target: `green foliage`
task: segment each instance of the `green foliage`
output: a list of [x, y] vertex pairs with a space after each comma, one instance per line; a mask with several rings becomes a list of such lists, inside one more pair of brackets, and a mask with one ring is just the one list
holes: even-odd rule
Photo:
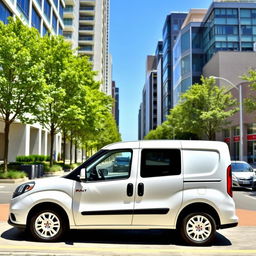
[[149, 132], [145, 139], [192, 139], [207, 138], [210, 140], [215, 140], [215, 133], [222, 129], [228, 123], [227, 119], [234, 114], [238, 110], [235, 107], [236, 101], [231, 94], [217, 86], [213, 78], [207, 78], [201, 77], [201, 84], [193, 84], [190, 89], [183, 94], [179, 103], [174, 108], [170, 110], [170, 113], [167, 117], [168, 120], [154, 130]]
[[16, 162], [40, 162], [49, 161], [50, 156], [40, 155], [31, 155], [27, 156], [17, 156], [16, 158]]
[[251, 90], [252, 93], [249, 98], [245, 99], [244, 101], [246, 109], [248, 112], [252, 112], [256, 110], [256, 98], [255, 94], [256, 88], [256, 70], [250, 69], [247, 75], [243, 75], [242, 78], [244, 80], [248, 82], [249, 82], [249, 86]]
[[33, 114], [42, 97], [42, 93], [45, 83], [45, 79], [43, 74], [44, 64], [40, 59], [41, 53], [40, 42], [41, 38], [40, 35], [36, 29], [27, 27], [18, 19], [10, 18], [7, 25], [0, 21], [0, 105], [0, 116], [3, 120], [5, 124], [5, 137], [4, 160], [4, 168], [7, 172], [8, 149], [9, 143], [8, 138], [10, 126], [15, 119], [17, 118], [24, 122], [27, 122], [31, 121], [31, 115], [27, 115], [28, 113]]
[[45, 165], [45, 167], [44, 171], [47, 172], [57, 172], [62, 171], [62, 167], [59, 165], [55, 165], [51, 166], [49, 165]]
[[171, 110], [168, 120], [170, 126], [174, 127], [175, 134], [183, 134], [190, 133], [195, 135], [199, 138], [206, 138], [210, 140], [215, 140], [215, 134], [228, 124], [228, 118], [238, 111], [236, 107], [237, 102], [226, 90], [218, 87], [215, 82], [214, 78], [207, 78], [201, 77], [201, 84], [195, 84], [181, 96], [181, 100], [177, 106]]
[[0, 179], [17, 179], [24, 178], [26, 177], [26, 173], [20, 171], [14, 170], [9, 170], [6, 172], [0, 172]]

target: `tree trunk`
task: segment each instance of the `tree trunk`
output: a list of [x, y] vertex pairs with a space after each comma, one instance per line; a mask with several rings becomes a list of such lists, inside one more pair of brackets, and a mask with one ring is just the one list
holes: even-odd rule
[[50, 133], [51, 137], [50, 144], [51, 142], [50, 149], [50, 166], [53, 166], [53, 154], [54, 140], [55, 130], [54, 125], [51, 125], [51, 129]]
[[72, 152], [73, 154], [72, 150], [73, 146], [73, 141], [72, 134], [71, 132], [70, 141], [70, 164], [72, 164], [72, 159], [73, 155]]
[[8, 154], [9, 146], [9, 136], [10, 124], [11, 124], [9, 120], [9, 115], [5, 120], [4, 137], [5, 135], [4, 144], [5, 142], [4, 147], [4, 172], [7, 172]]
[[77, 163], [77, 143], [75, 141], [75, 163]]
[[82, 157], [81, 158], [83, 159], [81, 159], [83, 163], [84, 159], [83, 161], [84, 157], [84, 147], [82, 147]]
[[65, 165], [66, 158], [65, 160], [66, 156], [66, 132], [64, 129], [63, 134], [63, 145], [64, 143], [63, 148], [63, 164]]

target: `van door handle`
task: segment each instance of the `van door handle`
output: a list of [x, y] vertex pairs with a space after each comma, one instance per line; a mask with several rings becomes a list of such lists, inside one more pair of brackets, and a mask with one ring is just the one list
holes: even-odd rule
[[138, 186], [138, 196], [143, 196], [144, 194], [144, 184], [143, 183], [139, 183]]
[[132, 197], [133, 195], [133, 184], [131, 183], [130, 182], [127, 186], [127, 195], [128, 197]]

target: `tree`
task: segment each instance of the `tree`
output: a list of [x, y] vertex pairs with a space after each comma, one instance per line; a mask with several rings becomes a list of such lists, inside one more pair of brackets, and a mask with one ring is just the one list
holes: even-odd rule
[[[36, 119], [41, 125], [49, 130], [51, 139], [50, 142], [50, 165], [53, 166], [53, 155], [54, 135], [60, 131], [64, 115], [70, 101], [66, 102], [67, 97], [67, 92], [77, 91], [76, 83], [70, 84], [62, 81], [62, 76], [66, 71], [69, 62], [72, 62], [74, 57], [73, 52], [69, 43], [65, 41], [62, 36], [55, 36], [47, 35], [42, 38], [41, 42], [42, 60], [44, 64], [44, 75], [46, 83], [45, 89], [43, 90], [43, 94], [42, 103], [40, 107], [37, 112]], [[74, 69], [73, 72], [77, 72]]]
[[168, 118], [169, 123], [173, 125], [176, 133], [191, 133], [201, 138], [207, 137], [210, 140], [215, 140], [215, 134], [228, 124], [227, 119], [234, 114], [237, 110], [235, 106], [237, 102], [224, 88], [219, 88], [216, 84], [214, 78], [207, 78], [201, 77], [201, 84], [193, 84], [190, 89], [183, 94], [179, 103], [174, 109], [172, 109]]
[[252, 112], [256, 110], [256, 97], [255, 93], [256, 89], [256, 70], [250, 69], [247, 75], [242, 76], [242, 79], [249, 82], [249, 86], [252, 92], [252, 95], [244, 101], [245, 103], [246, 109], [248, 112]]
[[7, 171], [8, 154], [9, 144], [9, 132], [11, 124], [12, 124], [16, 118], [27, 122], [30, 119], [28, 113], [33, 113], [37, 104], [39, 103], [42, 95], [41, 93], [44, 87], [43, 64], [40, 60], [40, 53], [41, 51], [39, 43], [41, 39], [37, 30], [23, 25], [21, 21], [10, 18], [7, 26], [0, 22], [0, 114], [5, 124], [4, 131], [5, 136], [4, 143], [4, 171]]
[[172, 139], [173, 135], [172, 130], [171, 132], [171, 127], [169, 125], [167, 121], [165, 121], [154, 130], [152, 130], [146, 135], [144, 139], [147, 140], [155, 140], [168, 139]]

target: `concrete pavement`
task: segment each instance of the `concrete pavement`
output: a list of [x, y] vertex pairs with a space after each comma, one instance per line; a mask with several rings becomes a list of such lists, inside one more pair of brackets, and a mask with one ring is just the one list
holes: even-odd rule
[[144, 231], [129, 231], [119, 230], [115, 231], [105, 230], [78, 230], [70, 232], [64, 242], [48, 243], [40, 243], [31, 241], [26, 234], [12, 227], [5, 223], [0, 223], [0, 255], [82, 255], [86, 256], [97, 255], [114, 255], [112, 256], [123, 255], [127, 256], [134, 255], [170, 255], [174, 256], [179, 255], [190, 255], [194, 256], [209, 255], [213, 256], [228, 255], [236, 256], [237, 255], [256, 255], [256, 242], [255, 244], [256, 231], [255, 227], [238, 227], [219, 231], [216, 238], [214, 245], [210, 247], [193, 247], [185, 246], [177, 239], [177, 235], [175, 231], [158, 230]]

